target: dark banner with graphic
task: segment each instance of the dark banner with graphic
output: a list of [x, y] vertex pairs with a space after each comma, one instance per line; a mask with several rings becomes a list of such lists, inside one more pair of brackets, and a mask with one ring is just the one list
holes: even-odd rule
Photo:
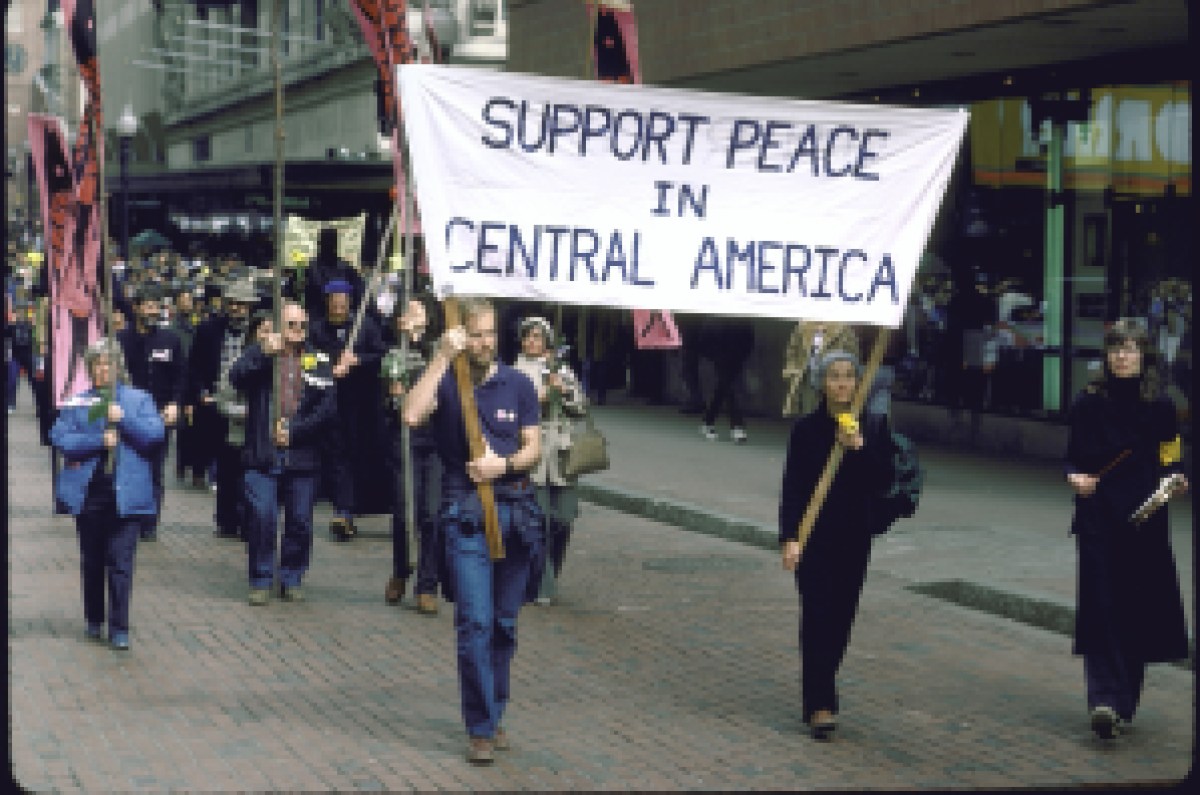
[[[407, 0], [348, 0], [377, 66], [381, 134], [391, 137], [396, 191], [398, 196], [405, 196], [407, 181], [403, 168], [400, 132], [397, 122], [399, 115], [399, 96], [396, 83], [396, 66], [417, 60], [415, 45], [408, 29]], [[400, 228], [419, 232], [418, 219], [400, 218]]]

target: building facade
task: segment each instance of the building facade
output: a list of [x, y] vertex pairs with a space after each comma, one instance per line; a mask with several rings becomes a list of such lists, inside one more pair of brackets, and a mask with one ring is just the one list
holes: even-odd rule
[[[1173, 0], [1147, 0], [1120, 4], [1091, 0], [991, 3], [965, 3], [942, 0], [795, 2], [776, 0], [643, 0], [626, 4], [636, 10], [640, 66], [645, 83], [710, 91], [899, 105], [967, 107], [971, 114], [969, 137], [914, 287], [906, 320], [889, 360], [897, 369], [896, 394], [913, 401], [1053, 420], [1062, 418], [1073, 396], [1100, 367], [1104, 324], [1122, 315], [1143, 317], [1172, 379], [1172, 394], [1183, 411], [1190, 405], [1192, 319], [1190, 281], [1195, 241], [1191, 180], [1189, 4]], [[589, 76], [590, 21], [580, 4], [510, 0], [510, 70], [568, 77]], [[754, 411], [777, 416], [782, 402], [781, 354], [793, 324], [761, 321], [746, 390]]]
[[[253, 264], [270, 264], [276, 134], [274, 75], [270, 53], [273, 0], [100, 0], [97, 15], [107, 125], [110, 129], [108, 183], [114, 196], [123, 196], [115, 124], [122, 109], [128, 106], [139, 122], [127, 171], [132, 229], [159, 229], [181, 249], [200, 246], [213, 253], [235, 252]], [[283, 88], [284, 212], [315, 221], [365, 214], [376, 235], [391, 210], [393, 177], [390, 141], [379, 134], [376, 68], [346, 0], [282, 0], [280, 57]], [[505, 0], [436, 0], [409, 4], [409, 29], [423, 30], [425, 8], [448, 60], [502, 68], [507, 53]]]

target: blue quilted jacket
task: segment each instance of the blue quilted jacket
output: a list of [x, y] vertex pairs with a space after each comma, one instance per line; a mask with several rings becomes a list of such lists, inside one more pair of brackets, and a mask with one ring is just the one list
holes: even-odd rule
[[[153, 487], [151, 456], [164, 439], [164, 425], [151, 396], [142, 390], [126, 385], [117, 385], [116, 399], [123, 412], [122, 420], [117, 426], [119, 437], [114, 475], [117, 509], [119, 516], [152, 515], [157, 511]], [[55, 498], [61, 508], [71, 515], [78, 515], [82, 509], [91, 479], [103, 459], [103, 432], [107, 424], [104, 415], [89, 421], [89, 411], [102, 402], [102, 396], [94, 389], [75, 396], [63, 406], [50, 433], [51, 442], [63, 455], [63, 465], [55, 482]]]

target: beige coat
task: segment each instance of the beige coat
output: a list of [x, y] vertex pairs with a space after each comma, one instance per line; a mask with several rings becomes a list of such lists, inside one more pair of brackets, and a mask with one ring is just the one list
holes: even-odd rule
[[860, 348], [858, 338], [852, 326], [843, 323], [811, 321], [799, 321], [793, 331], [787, 346], [782, 374], [786, 385], [786, 392], [782, 412], [783, 416], [801, 416], [814, 410], [819, 403], [820, 395], [819, 385], [811, 383], [809, 369], [814, 356], [814, 342], [819, 328], [824, 330], [820, 347], [816, 354], [833, 349], [849, 351], [860, 358]]
[[[577, 377], [564, 363], [559, 371], [566, 383], [563, 397], [561, 414], [557, 414], [546, 399], [542, 399], [541, 443], [541, 456], [537, 465], [530, 473], [531, 482], [536, 486], [548, 486], [567, 487], [574, 486], [576, 479], [563, 476], [560, 452], [569, 450], [571, 442], [571, 430], [574, 424], [573, 418], [583, 416], [586, 411], [586, 397]], [[520, 354], [514, 363], [514, 368], [528, 376], [538, 389], [540, 398], [542, 398], [545, 361]]]

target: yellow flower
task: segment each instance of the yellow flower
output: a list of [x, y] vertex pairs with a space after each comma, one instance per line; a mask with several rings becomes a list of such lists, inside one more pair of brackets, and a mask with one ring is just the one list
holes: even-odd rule
[[1159, 448], [1159, 453], [1160, 463], [1165, 466], [1181, 461], [1181, 439], [1178, 434], [1173, 440], [1160, 443]]
[[851, 414], [847, 412], [838, 414], [836, 420], [839, 427], [844, 433], [851, 434], [856, 434], [859, 430], [859, 424], [856, 418]]
[[301, 366], [306, 371], [315, 369], [317, 365], [317, 358], [315, 354], [311, 353], [302, 354], [301, 361]]

